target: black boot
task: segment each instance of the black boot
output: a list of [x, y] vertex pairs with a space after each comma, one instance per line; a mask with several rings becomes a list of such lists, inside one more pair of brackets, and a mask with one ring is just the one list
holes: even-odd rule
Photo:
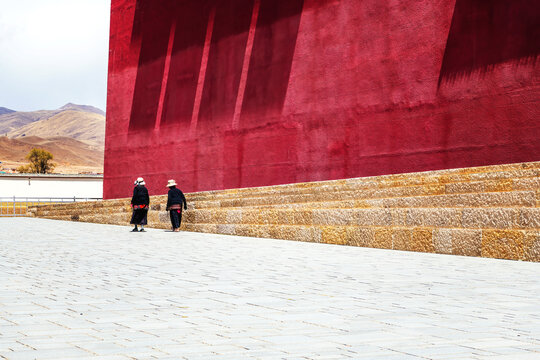
[[139, 231], [136, 225], [132, 230], [132, 232], [138, 232]]

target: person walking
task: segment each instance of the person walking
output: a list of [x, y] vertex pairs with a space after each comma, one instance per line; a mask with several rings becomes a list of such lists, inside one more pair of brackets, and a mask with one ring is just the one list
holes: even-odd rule
[[[147, 216], [149, 205], [150, 200], [148, 191], [145, 186], [145, 182], [143, 178], [139, 176], [133, 185], [135, 185], [131, 202], [131, 206], [133, 210], [132, 217], [130, 223], [134, 225], [132, 232], [144, 232], [144, 225], [147, 225]], [[138, 231], [138, 225], [142, 228]]]
[[167, 205], [166, 210], [170, 212], [170, 217], [172, 225], [173, 232], [179, 232], [180, 230], [182, 215], [182, 208], [187, 211], [187, 203], [186, 199], [184, 195], [180, 189], [176, 188], [177, 185], [174, 179], [168, 180], [167, 188], [169, 186]]

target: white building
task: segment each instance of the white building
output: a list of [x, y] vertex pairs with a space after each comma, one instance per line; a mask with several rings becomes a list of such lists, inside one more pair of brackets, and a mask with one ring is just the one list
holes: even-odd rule
[[22, 198], [102, 198], [103, 194], [103, 175], [72, 175], [50, 174], [0, 174], [0, 198], [6, 199], [15, 197]]

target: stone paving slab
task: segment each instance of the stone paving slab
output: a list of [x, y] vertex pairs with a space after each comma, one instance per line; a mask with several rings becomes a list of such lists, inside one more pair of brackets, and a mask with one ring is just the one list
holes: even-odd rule
[[480, 258], [474, 258], [264, 239], [148, 229], [147, 233], [130, 233], [128, 227], [25, 218], [0, 218], [0, 359], [296, 359], [540, 359], [540, 264]]

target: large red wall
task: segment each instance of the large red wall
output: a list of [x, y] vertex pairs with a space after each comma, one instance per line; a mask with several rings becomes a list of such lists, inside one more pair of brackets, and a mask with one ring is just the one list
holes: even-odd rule
[[133, 180], [143, 175], [152, 194], [165, 193], [167, 179], [174, 178], [186, 192], [473, 166], [540, 160], [539, 84], [540, 8], [528, 0], [360, 0], [223, 0], [191, 1], [169, 0], [112, 0], [105, 162], [104, 198], [129, 197]]

